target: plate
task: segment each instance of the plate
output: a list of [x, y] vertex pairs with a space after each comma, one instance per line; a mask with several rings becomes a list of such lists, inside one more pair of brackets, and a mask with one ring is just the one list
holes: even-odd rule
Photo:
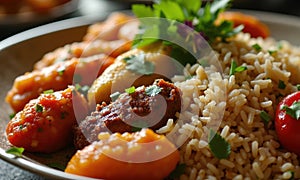
[[[13, 156], [4, 152], [8, 147], [8, 145], [4, 133], [6, 125], [9, 120], [9, 115], [12, 111], [8, 105], [4, 100], [7, 91], [11, 88], [14, 78], [32, 69], [33, 64], [42, 57], [45, 53], [50, 51], [65, 44], [76, 41], [80, 41], [83, 36], [84, 35], [88, 25], [96, 21], [105, 18], [96, 19], [92, 19], [85, 17], [80, 17], [50, 24], [33, 29], [16, 35], [5, 40], [0, 43], [0, 67], [1, 89], [0, 96], [1, 100], [0, 109], [0, 132], [0, 158], [14, 165], [22, 168], [50, 179], [82, 179], [83, 177], [67, 174], [61, 171], [48, 167], [46, 164], [56, 162], [65, 162], [71, 154], [72, 150], [68, 149], [48, 156], [48, 157], [38, 154], [25, 154], [25, 157], [19, 158], [13, 158]], [[296, 45], [300, 45], [300, 38], [296, 38], [300, 33], [300, 18], [286, 15], [253, 11], [243, 11], [244, 12], [256, 16], [268, 25], [274, 38], [278, 40], [287, 40]], [[91, 178], [83, 178], [85, 179], [91, 179]]]

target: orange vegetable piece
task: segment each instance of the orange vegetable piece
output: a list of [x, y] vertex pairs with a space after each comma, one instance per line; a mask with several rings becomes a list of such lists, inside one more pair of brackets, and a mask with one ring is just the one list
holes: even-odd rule
[[100, 141], [95, 142], [76, 153], [69, 162], [64, 172], [85, 176], [96, 178], [100, 178], [112, 180], [122, 179], [123, 180], [141, 179], [146, 180], [153, 180], [162, 179], [168, 176], [175, 168], [180, 158], [179, 152], [171, 142], [163, 135], [159, 135], [148, 129], [142, 129], [141, 131], [134, 133], [123, 133], [125, 134], [115, 133], [111, 135], [108, 133], [100, 133], [99, 136]]
[[259, 37], [266, 38], [270, 35], [270, 31], [267, 25], [258, 20], [256, 17], [239, 12], [233, 12], [227, 11], [229, 12], [225, 12], [221, 13], [217, 22], [219, 22], [223, 20], [228, 20], [233, 22], [235, 27], [239, 25], [243, 24], [244, 26], [243, 32], [249, 33], [252, 37]]
[[75, 77], [80, 77], [81, 81], [76, 83], [80, 83], [82, 85], [88, 85], [92, 84], [95, 79], [109, 66], [114, 63], [114, 59], [103, 54], [99, 54], [98, 56], [94, 56], [88, 59], [74, 58], [70, 60], [57, 63], [51, 66], [30, 72], [25, 73], [25, 74], [20, 76], [15, 79], [13, 86], [9, 92], [8, 92], [5, 100], [8, 102], [14, 111], [17, 112], [23, 109], [26, 104], [32, 99], [37, 98], [43, 91], [51, 89], [55, 91], [66, 89], [70, 85], [72, 84]]
[[[8, 124], [6, 128], [7, 139], [12, 145], [25, 148], [26, 151], [48, 153], [53, 152], [66, 147], [71, 144], [73, 140], [72, 131], [73, 126], [77, 123], [76, 118], [81, 119], [87, 115], [88, 111], [87, 103], [83, 96], [76, 92], [73, 87], [70, 87], [65, 90], [47, 94], [43, 94], [36, 99], [31, 100], [24, 108], [23, 110], [16, 114], [16, 115]], [[76, 117], [74, 113], [76, 109]], [[73, 107], [73, 100], [75, 105]]]

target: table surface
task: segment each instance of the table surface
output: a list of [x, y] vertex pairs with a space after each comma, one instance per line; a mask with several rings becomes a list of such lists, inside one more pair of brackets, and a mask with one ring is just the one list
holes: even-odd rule
[[[245, 9], [266, 11], [275, 12], [293, 15], [300, 16], [300, 1], [294, 0], [266, 0], [262, 1], [258, 0], [236, 0], [233, 4], [232, 8], [240, 8]], [[48, 23], [61, 20], [79, 16], [90, 15], [96, 15], [100, 13], [108, 13], [112, 11], [122, 10], [130, 8], [130, 3], [124, 3], [124, 1], [100, 0], [81, 0], [78, 7], [78, 10], [72, 13], [44, 23]], [[0, 159], [0, 180], [43, 180], [44, 178], [32, 173], [25, 171], [6, 162]], [[33, 27], [41, 25], [42, 24], [37, 24], [33, 26], [14, 28], [0, 27], [0, 39], [1, 40], [17, 33]]]

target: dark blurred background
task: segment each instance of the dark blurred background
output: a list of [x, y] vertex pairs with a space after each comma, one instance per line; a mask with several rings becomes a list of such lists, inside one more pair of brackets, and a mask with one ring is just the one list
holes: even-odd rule
[[[19, 32], [48, 23], [49, 23], [74, 17], [90, 15], [95, 16], [102, 16], [112, 11], [122, 10], [130, 8], [132, 3], [149, 3], [149, 0], [79, 0], [78, 8], [71, 12], [58, 17], [52, 17], [30, 23], [31, 22], [23, 23], [19, 23], [16, 21], [10, 23], [6, 23], [0, 18], [0, 41]], [[300, 1], [296, 0], [234, 0], [233, 3], [232, 8], [236, 9], [240, 9], [257, 10], [288, 14], [291, 15], [300, 16]]]

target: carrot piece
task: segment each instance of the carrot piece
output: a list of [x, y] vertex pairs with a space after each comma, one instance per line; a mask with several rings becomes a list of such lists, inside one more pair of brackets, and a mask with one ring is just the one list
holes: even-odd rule
[[99, 136], [100, 141], [95, 142], [76, 153], [69, 162], [65, 171], [65, 172], [84, 176], [114, 180], [115, 179], [121, 179], [125, 180], [134, 179], [147, 179], [151, 180], [162, 179], [168, 176], [172, 170], [174, 170], [180, 158], [179, 152], [171, 142], [163, 135], [155, 134], [151, 129], [142, 129], [140, 132], [119, 134], [121, 133], [115, 133], [111, 135], [108, 133], [100, 133]]
[[219, 22], [223, 20], [228, 20], [233, 22], [235, 27], [239, 25], [243, 24], [244, 26], [243, 32], [249, 33], [252, 37], [259, 37], [266, 38], [270, 35], [270, 31], [267, 25], [262, 22], [256, 18], [256, 17], [239, 12], [235, 12], [227, 11], [229, 12], [225, 12], [221, 13], [217, 22]]

